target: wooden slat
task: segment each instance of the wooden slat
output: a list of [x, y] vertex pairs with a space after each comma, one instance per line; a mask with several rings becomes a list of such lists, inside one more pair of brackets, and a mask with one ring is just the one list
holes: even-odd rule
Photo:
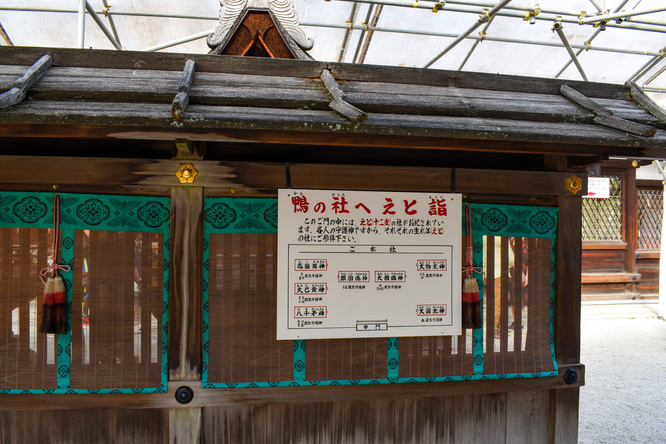
[[582, 283], [584, 284], [607, 283], [621, 283], [636, 282], [636, 283], [641, 281], [641, 273], [585, 273], [581, 275]]

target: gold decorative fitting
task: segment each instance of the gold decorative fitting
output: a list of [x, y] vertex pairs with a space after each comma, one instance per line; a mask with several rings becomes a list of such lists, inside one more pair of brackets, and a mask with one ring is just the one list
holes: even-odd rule
[[577, 194], [582, 188], [582, 182], [581, 178], [580, 178], [575, 175], [573, 175], [566, 179], [566, 188], [573, 194]]
[[195, 169], [193, 164], [181, 164], [175, 174], [179, 179], [181, 183], [193, 183], [195, 178], [198, 174], [198, 171]]

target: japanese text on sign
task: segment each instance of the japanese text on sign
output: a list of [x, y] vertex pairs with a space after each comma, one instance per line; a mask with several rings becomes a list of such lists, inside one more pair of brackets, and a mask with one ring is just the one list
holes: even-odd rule
[[290, 189], [278, 191], [278, 339], [453, 335], [460, 334], [460, 288], [461, 196], [456, 194], [340, 191]]

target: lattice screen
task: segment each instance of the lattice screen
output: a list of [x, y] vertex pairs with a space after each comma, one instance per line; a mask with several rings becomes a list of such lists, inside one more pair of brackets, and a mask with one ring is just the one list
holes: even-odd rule
[[582, 199], [582, 240], [586, 241], [599, 240], [622, 240], [622, 185], [621, 176], [617, 175], [607, 175], [610, 179], [610, 198], [606, 199], [586, 198]]
[[659, 250], [661, 237], [663, 210], [663, 190], [659, 189], [649, 189], [638, 189], [638, 248], [646, 250]]
[[[363, 384], [540, 376], [554, 376], [557, 371], [551, 339], [552, 331], [551, 321], [553, 298], [553, 248], [557, 211], [545, 208], [475, 205], [472, 210], [475, 235], [475, 263], [483, 267], [485, 273], [476, 275], [484, 298], [483, 308], [484, 328], [475, 330], [468, 329], [458, 336], [277, 341], [275, 329], [276, 309], [276, 238], [275, 199], [208, 199], [205, 206], [204, 285], [204, 388], [220, 388], [264, 386]], [[532, 233], [530, 237], [521, 237], [518, 233]]]
[[[168, 198], [155, 198], [69, 194], [61, 195], [57, 205], [60, 214], [59, 255], [53, 258], [54, 197], [52, 193], [8, 193], [0, 193], [0, 393], [69, 393], [166, 392], [167, 368], [166, 328], [168, 316], [168, 246], [170, 211]], [[67, 333], [47, 334], [39, 332], [38, 324], [42, 313], [44, 286], [40, 279], [40, 272], [55, 259], [69, 269], [60, 271], [67, 293]]]

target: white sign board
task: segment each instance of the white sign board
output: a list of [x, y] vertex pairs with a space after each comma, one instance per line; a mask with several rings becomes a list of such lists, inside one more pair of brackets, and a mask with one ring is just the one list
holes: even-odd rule
[[610, 198], [610, 177], [588, 177], [588, 194], [583, 198], [589, 198], [606, 199]]
[[457, 194], [306, 190], [287, 189], [278, 191], [278, 280], [277, 339], [301, 339], [457, 335], [461, 334], [461, 278], [462, 196]]

